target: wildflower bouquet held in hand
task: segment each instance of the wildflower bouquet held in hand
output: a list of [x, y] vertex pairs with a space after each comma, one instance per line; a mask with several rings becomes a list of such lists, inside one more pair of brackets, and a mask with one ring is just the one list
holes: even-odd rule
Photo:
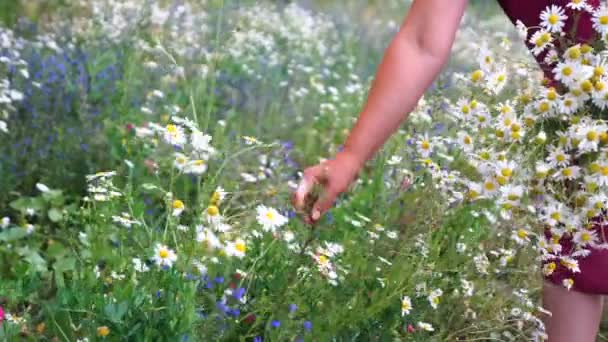
[[[525, 27], [521, 22], [517, 23], [518, 31], [540, 63], [545, 77], [538, 77], [532, 69], [507, 57], [502, 58], [482, 45], [479, 57], [480, 68], [460, 80], [466, 84], [465, 95], [449, 110], [457, 122], [458, 132], [451, 137], [422, 137], [417, 146], [427, 166], [436, 174], [439, 167], [432, 160], [441, 145], [459, 146], [460, 155], [476, 170], [459, 178], [450, 196], [456, 193], [461, 200], [489, 200], [495, 203], [501, 218], [513, 226], [512, 239], [520, 246], [533, 244], [542, 256], [546, 277], [558, 272], [568, 274], [561, 282], [568, 288], [574, 286], [575, 275], [580, 272], [579, 262], [594, 249], [606, 249], [608, 244], [599, 229], [604, 219], [608, 188], [608, 126], [605, 118], [608, 105], [608, 67], [606, 63], [606, 43], [608, 39], [608, 7], [595, 8], [582, 1], [574, 1], [563, 7], [552, 5], [540, 13], [540, 27]], [[586, 19], [591, 32], [581, 32], [567, 27]]]

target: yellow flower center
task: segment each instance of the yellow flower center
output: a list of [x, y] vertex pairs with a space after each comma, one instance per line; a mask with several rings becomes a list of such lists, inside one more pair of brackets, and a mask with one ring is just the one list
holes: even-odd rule
[[167, 131], [168, 132], [172, 134], [178, 133], [177, 132], [177, 128], [176, 126], [172, 124], [168, 124], [166, 127]]
[[559, 17], [555, 14], [551, 14], [548, 18], [548, 22], [552, 25], [554, 25], [559, 21]]
[[545, 32], [541, 34], [540, 39], [543, 43], [547, 43], [551, 41], [551, 37], [550, 33], [546, 32]]
[[330, 261], [329, 260], [325, 255], [320, 255], [319, 258], [319, 263], [322, 264], [326, 264]]
[[510, 177], [512, 174], [512, 170], [509, 168], [503, 168], [501, 171], [501, 175], [505, 177]]
[[218, 207], [214, 205], [210, 205], [207, 209], [207, 211], [208, 215], [213, 216], [215, 216], [219, 214], [219, 209]]
[[169, 254], [168, 250], [164, 249], [161, 249], [159, 252], [159, 257], [163, 259], [167, 258], [169, 255]]
[[562, 74], [565, 76], [570, 76], [573, 72], [572, 68], [569, 66], [565, 66], [562, 70]]
[[461, 110], [464, 114], [468, 114], [470, 111], [470, 110], [469, 106], [465, 105], [464, 104], [461, 108]]
[[426, 140], [424, 140], [421, 144], [421, 148], [424, 150], [428, 150], [430, 147], [430, 143]]
[[489, 152], [485, 151], [484, 151], [480, 153], [480, 158], [484, 160], [489, 160], [490, 158], [491, 157]]
[[587, 93], [592, 91], [593, 89], [593, 85], [590, 80], [586, 80], [581, 83], [581, 89], [583, 92], [587, 92]]
[[472, 139], [468, 136], [465, 136], [464, 139], [464, 144], [469, 145], [472, 143]]
[[572, 47], [574, 48], [570, 48], [568, 52], [568, 57], [571, 59], [577, 59], [580, 57], [581, 53], [580, 48], [576, 47]]
[[245, 253], [246, 249], [246, 246], [244, 242], [239, 242], [235, 243], [235, 249], [242, 253]]
[[275, 217], [274, 213], [270, 211], [268, 211], [265, 215], [269, 220], [273, 220]]
[[197, 166], [203, 166], [205, 164], [204, 160], [197, 160], [193, 163]]
[[522, 239], [524, 239], [528, 237], [528, 233], [524, 230], [523, 229], [519, 229], [517, 233], [518, 237]]
[[484, 187], [486, 190], [491, 191], [495, 190], [495, 184], [493, 182], [489, 181], [487, 181], [486, 183], [485, 181]]
[[184, 207], [184, 203], [180, 200], [174, 200], [172, 204], [173, 208], [176, 209], [183, 209]]
[[553, 101], [557, 99], [557, 95], [556, 91], [552, 88], [552, 90], [549, 90], [547, 93], [547, 99]]
[[604, 15], [606, 16], [600, 16], [599, 19], [599, 23], [602, 25], [608, 25], [608, 16]]
[[571, 177], [573, 174], [573, 172], [571, 168], [567, 168], [563, 170], [562, 173], [565, 177]]
[[564, 154], [559, 154], [556, 156], [556, 160], [559, 162], [562, 162], [566, 160], [566, 158]]
[[596, 83], [595, 81], [594, 87], [597, 92], [598, 90], [598, 92], [603, 90], [605, 86], [605, 84], [601, 81], [597, 81]]
[[552, 212], [550, 216], [552, 220], [559, 221], [561, 218], [561, 214], [558, 212]]
[[586, 134], [586, 138], [590, 141], [596, 141], [598, 138], [598, 133], [594, 131], [590, 131]]
[[596, 173], [600, 171], [601, 170], [601, 166], [596, 162], [594, 162], [589, 165], [589, 171], [592, 173]]
[[543, 113], [548, 112], [550, 108], [550, 104], [548, 102], [544, 101], [543, 101], [539, 104], [539, 108], [538, 106], [540, 112]]
[[596, 66], [594, 69], [594, 76], [600, 77], [601, 75], [602, 77], [605, 71], [603, 67], [601, 66]]
[[479, 70], [475, 70], [471, 75], [471, 80], [476, 83], [480, 81], [483, 77], [483, 71]]

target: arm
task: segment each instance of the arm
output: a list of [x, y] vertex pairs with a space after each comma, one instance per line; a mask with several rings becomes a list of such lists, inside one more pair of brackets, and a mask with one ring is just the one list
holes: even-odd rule
[[424, 92], [440, 72], [448, 58], [458, 26], [466, 5], [466, 0], [415, 0], [399, 32], [393, 39], [386, 51], [368, 95], [367, 101], [358, 119], [345, 143], [344, 151], [356, 159], [357, 164], [361, 164], [370, 159], [414, 108]]
[[292, 199], [297, 210], [303, 210], [304, 200], [316, 182], [324, 186], [324, 196], [316, 201], [310, 213], [305, 213], [305, 220], [310, 223], [319, 219], [322, 213], [332, 206], [335, 199], [340, 193], [346, 190], [364, 163], [371, 158], [414, 108], [422, 95], [441, 70], [448, 58], [454, 38], [466, 5], [466, 0], [415, 0], [399, 31], [392, 40], [385, 53], [369, 92], [367, 100], [358, 119], [345, 142], [343, 150], [333, 159], [321, 164], [307, 168], [304, 172], [304, 178]]

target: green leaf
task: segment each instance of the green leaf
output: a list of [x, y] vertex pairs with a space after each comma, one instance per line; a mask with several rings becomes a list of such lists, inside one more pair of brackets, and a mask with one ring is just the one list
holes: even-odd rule
[[55, 222], [59, 222], [63, 219], [63, 215], [62, 213], [59, 209], [55, 208], [51, 208], [48, 212], [48, 216], [51, 221], [57, 223]]
[[33, 250], [28, 247], [17, 248], [17, 253], [23, 257], [28, 263], [32, 265], [33, 269], [38, 272], [47, 272], [47, 265], [46, 261], [42, 258], [38, 252]]
[[120, 322], [125, 313], [127, 312], [128, 306], [127, 302], [120, 302], [122, 303], [114, 304], [109, 304], [104, 307], [104, 312], [108, 318], [110, 320], [114, 322]]
[[54, 263], [53, 268], [58, 272], [62, 272], [71, 271], [75, 269], [76, 267], [76, 258], [72, 257], [66, 257], [64, 258], [59, 259]]
[[58, 242], [54, 242], [47, 248], [47, 253], [49, 257], [58, 258], [62, 256], [66, 253], [66, 250], [64, 245]]
[[21, 239], [27, 236], [28, 236], [27, 230], [23, 228], [19, 227], [15, 227], [17, 228], [13, 228], [0, 232], [0, 241], [9, 242]]

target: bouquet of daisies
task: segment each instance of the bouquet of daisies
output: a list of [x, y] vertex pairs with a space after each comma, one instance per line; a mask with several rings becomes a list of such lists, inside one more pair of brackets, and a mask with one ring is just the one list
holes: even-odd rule
[[[580, 272], [578, 261], [589, 254], [591, 248], [608, 248], [608, 244], [599, 227], [604, 216], [608, 191], [608, 127], [605, 116], [608, 105], [608, 67], [605, 56], [606, 42], [608, 38], [608, 7], [593, 8], [582, 1], [573, 2], [564, 7], [550, 5], [540, 15], [541, 22], [533, 34], [519, 21], [517, 28], [522, 38], [527, 39], [533, 54], [544, 59], [545, 78], [520, 63], [512, 62], [513, 57], [500, 58], [484, 45], [479, 54], [479, 69], [459, 79], [466, 84], [466, 95], [451, 105], [450, 114], [457, 123], [457, 129], [442, 137], [421, 136], [416, 145], [425, 165], [437, 179], [443, 174], [453, 179], [455, 174], [446, 171], [433, 160], [433, 156], [444, 156], [440, 151], [443, 146], [458, 146], [459, 156], [474, 168], [473, 172], [459, 172], [459, 182], [449, 182], [453, 187], [448, 193], [469, 201], [488, 200], [496, 204], [502, 219], [511, 222], [513, 240], [522, 246], [531, 244], [539, 250], [545, 264], [544, 271], [548, 276], [560, 266], [573, 273]], [[565, 32], [566, 21], [578, 22], [584, 16], [592, 22], [594, 37], [585, 42], [578, 39], [576, 32]], [[570, 287], [574, 284], [569, 278], [563, 285]]]

